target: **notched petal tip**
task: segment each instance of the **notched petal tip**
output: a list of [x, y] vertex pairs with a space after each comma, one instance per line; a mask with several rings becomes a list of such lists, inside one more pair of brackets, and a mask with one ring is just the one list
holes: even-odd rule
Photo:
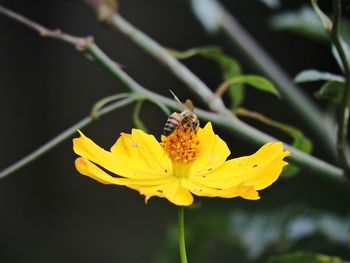
[[76, 131], [79, 133], [80, 137], [77, 137], [72, 139], [73, 145], [73, 149], [76, 153], [76, 148], [78, 144], [81, 140], [86, 138], [86, 136], [79, 130]]
[[241, 197], [248, 200], [259, 200], [260, 198], [259, 192], [252, 186], [249, 186], [245, 188], [247, 189], [242, 191], [244, 192], [240, 194]]

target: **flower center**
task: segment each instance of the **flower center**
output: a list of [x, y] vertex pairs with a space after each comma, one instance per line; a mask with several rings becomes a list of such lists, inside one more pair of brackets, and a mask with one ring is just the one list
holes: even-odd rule
[[167, 155], [169, 156], [173, 163], [190, 164], [198, 157], [200, 150], [200, 145], [198, 137], [195, 130], [193, 128], [180, 125], [168, 136], [162, 136], [161, 141], [162, 141], [162, 145]]

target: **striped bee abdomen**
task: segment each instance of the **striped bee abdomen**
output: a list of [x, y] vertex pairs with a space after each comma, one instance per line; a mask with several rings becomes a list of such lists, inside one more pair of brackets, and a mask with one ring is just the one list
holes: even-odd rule
[[175, 112], [171, 114], [165, 124], [164, 129], [164, 134], [167, 136], [171, 134], [177, 127], [182, 121], [184, 116], [176, 112]]

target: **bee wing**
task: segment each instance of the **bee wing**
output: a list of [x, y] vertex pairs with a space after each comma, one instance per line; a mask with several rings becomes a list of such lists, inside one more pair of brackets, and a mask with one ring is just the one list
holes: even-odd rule
[[192, 101], [188, 99], [187, 99], [185, 103], [184, 104], [188, 110], [189, 109], [192, 113], [194, 111], [194, 107]]
[[192, 112], [194, 111], [194, 107], [192, 101], [188, 99], [187, 99], [185, 103], [182, 103], [174, 93], [173, 91], [169, 89], [169, 90], [173, 96], [175, 100], [182, 108], [190, 110]]

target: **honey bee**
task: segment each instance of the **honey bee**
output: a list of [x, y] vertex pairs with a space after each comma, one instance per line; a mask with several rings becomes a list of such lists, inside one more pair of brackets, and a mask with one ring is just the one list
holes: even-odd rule
[[167, 137], [168, 136], [181, 124], [184, 128], [188, 127], [192, 129], [196, 132], [199, 126], [199, 121], [197, 117], [194, 113], [194, 109], [193, 104], [191, 100], [187, 99], [185, 103], [182, 103], [174, 93], [170, 90], [176, 101], [184, 110], [180, 113], [176, 112], [173, 112], [168, 118], [165, 124], [164, 129], [164, 133]]

